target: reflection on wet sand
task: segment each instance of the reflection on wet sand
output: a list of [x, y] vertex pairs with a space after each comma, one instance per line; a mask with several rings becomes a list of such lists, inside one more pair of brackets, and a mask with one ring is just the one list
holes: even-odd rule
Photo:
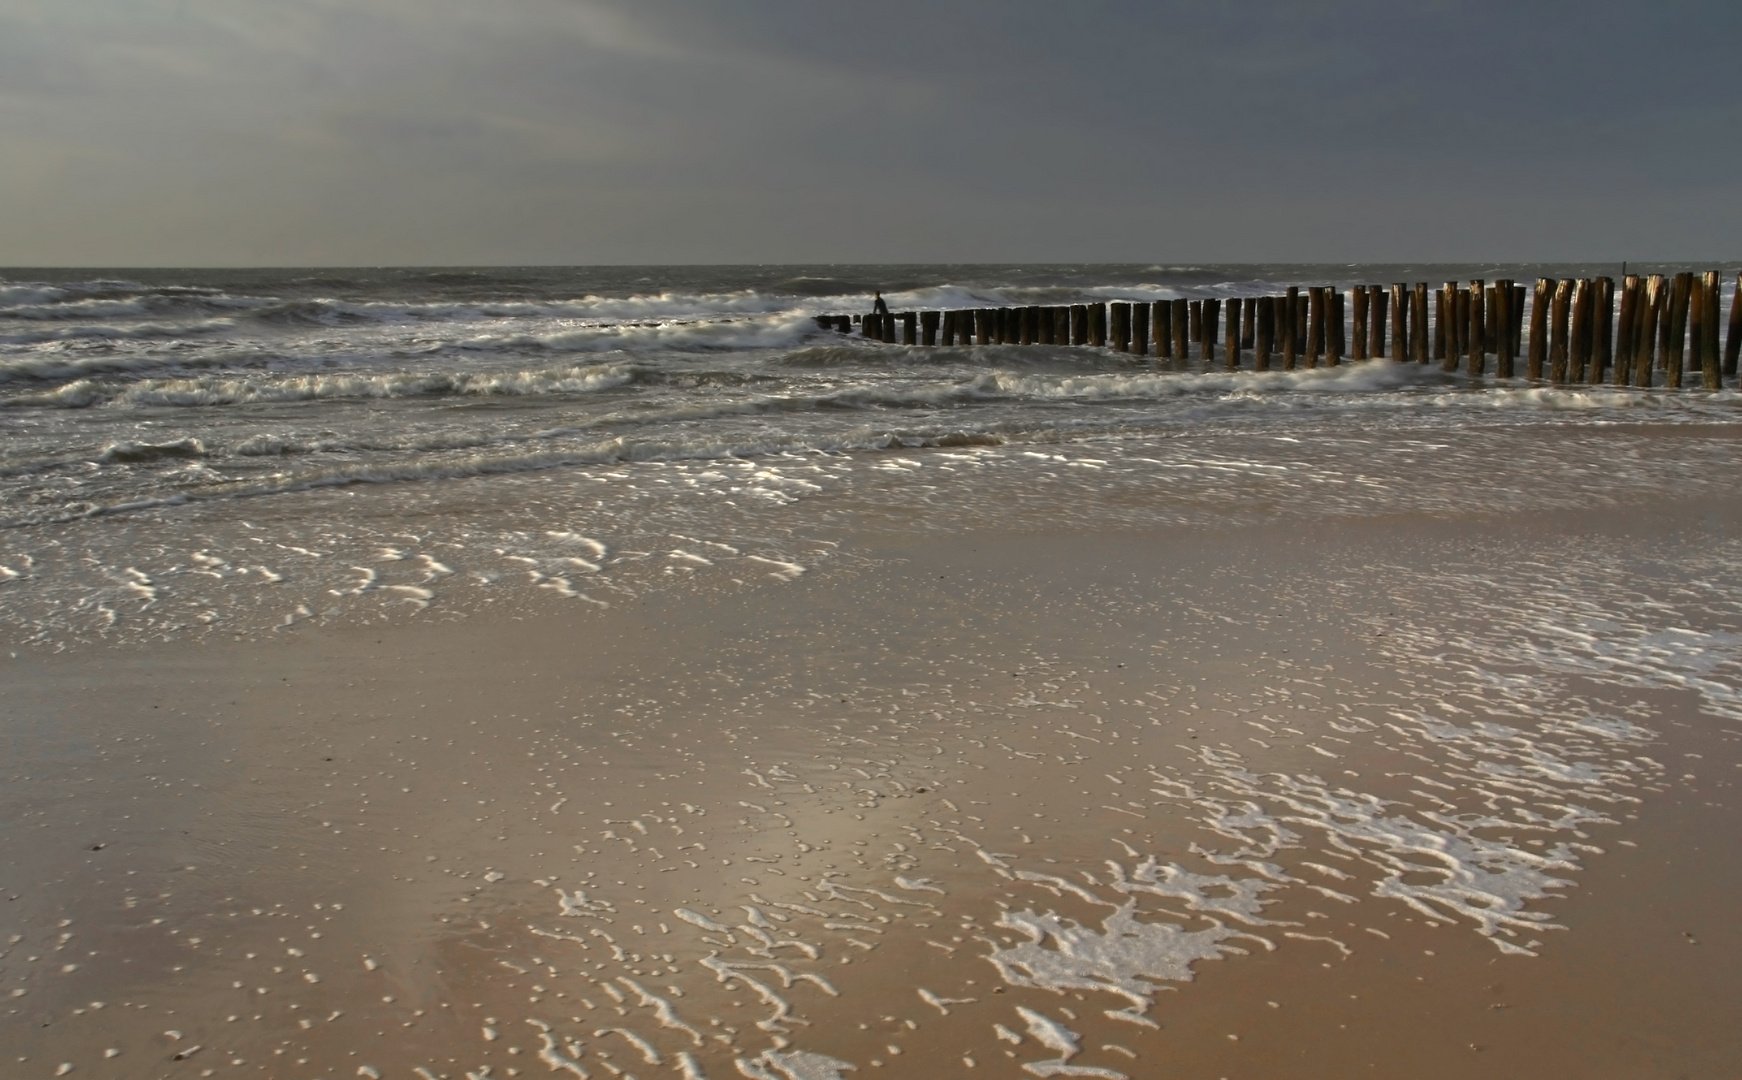
[[[1276, 539], [1199, 531], [919, 545], [888, 552], [876, 576], [808, 580], [789, 592], [647, 605], [609, 638], [542, 616], [136, 657], [108, 668], [35, 661], [8, 689], [14, 758], [39, 763], [11, 792], [3, 1049], [19, 1076], [703, 1076], [822, 1080], [842, 1076], [1303, 1076], [1368, 1067], [1454, 1077], [1481, 1063], [1507, 1074], [1617, 1075], [1643, 1061], [1712, 1061], [1734, 1052], [1735, 935], [1718, 918], [1726, 869], [1698, 856], [1721, 821], [1742, 727], [1735, 638], [1742, 597], [1722, 573], [1742, 552], [1691, 516], [1659, 531], [1591, 514], [1534, 521], [1525, 544], [1487, 525], [1372, 527]], [[1672, 969], [1685, 987], [1667, 1016], [1639, 1012], [1641, 990]], [[1588, 1039], [1555, 1011], [1576, 1006], [1614, 1039]], [[1617, 925], [1643, 944], [1621, 951]]]

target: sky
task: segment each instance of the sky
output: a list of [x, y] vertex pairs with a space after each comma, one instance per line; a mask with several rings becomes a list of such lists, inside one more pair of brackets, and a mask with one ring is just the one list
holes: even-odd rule
[[694, 263], [1632, 260], [1736, 258], [1742, 247], [1742, 6], [1735, 1], [1242, 0], [878, 0], [0, 0], [0, 266], [242, 266]]

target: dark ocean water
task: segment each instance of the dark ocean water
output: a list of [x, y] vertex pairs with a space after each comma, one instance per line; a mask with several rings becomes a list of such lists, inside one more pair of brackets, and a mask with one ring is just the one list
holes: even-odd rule
[[[876, 488], [884, 505], [940, 506], [938, 522], [977, 504], [992, 526], [1011, 501], [980, 482], [946, 497], [888, 465], [888, 452], [939, 446], [1019, 494], [1074, 453], [1103, 463], [1072, 470], [1077, 498], [1093, 504], [1111, 461], [1158, 460], [1181, 435], [1314, 443], [1398, 430], [1434, 446], [1475, 430], [1533, 431], [1544, 425], [1729, 422], [1735, 397], [1467, 383], [1429, 367], [1384, 362], [1261, 376], [1168, 370], [1109, 351], [1041, 346], [911, 349], [818, 330], [813, 315], [866, 310], [876, 288], [898, 309], [1254, 295], [1293, 285], [1619, 275], [1619, 265], [1116, 266], [1030, 265], [0, 271], [0, 605], [21, 640], [48, 642], [132, 630], [157, 635], [221, 626], [239, 633], [382, 599], [420, 611], [462, 579], [483, 587], [513, 580], [578, 597], [627, 548], [643, 563], [673, 531], [798, 567], [791, 539]], [[1237, 484], [1219, 502], [1238, 507]]]

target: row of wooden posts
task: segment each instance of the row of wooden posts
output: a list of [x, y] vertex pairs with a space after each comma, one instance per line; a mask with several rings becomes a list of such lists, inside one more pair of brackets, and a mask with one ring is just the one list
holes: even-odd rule
[[1625, 276], [1617, 299], [1614, 279], [1537, 280], [1533, 291], [1512, 281], [1448, 283], [1430, 293], [1428, 283], [1356, 286], [1345, 293], [1333, 287], [1289, 287], [1282, 296], [967, 309], [816, 317], [820, 326], [849, 334], [856, 322], [864, 336], [886, 342], [911, 346], [1025, 344], [1092, 346], [1188, 364], [1194, 346], [1208, 371], [1218, 360], [1228, 370], [1242, 370], [1245, 350], [1252, 350], [1255, 371], [1290, 370], [1387, 357], [1402, 362], [1440, 362], [1444, 370], [1485, 376], [1491, 354], [1498, 378], [1513, 378], [1522, 352], [1526, 379], [1559, 383], [1680, 388], [1686, 372], [1695, 372], [1708, 390], [1736, 377], [1742, 344], [1742, 275], [1736, 285], [1722, 354], [1719, 347], [1720, 273]]

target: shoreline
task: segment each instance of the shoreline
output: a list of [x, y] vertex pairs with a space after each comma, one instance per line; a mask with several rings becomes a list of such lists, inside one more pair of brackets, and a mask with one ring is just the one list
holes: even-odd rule
[[[1648, 616], [1619, 560], [1719, 601], [1724, 535], [1739, 506], [1706, 500], [1646, 519], [1622, 509], [1433, 522], [1429, 519], [883, 540], [861, 568], [728, 595], [654, 594], [600, 622], [556, 613], [312, 632], [276, 643], [222, 643], [17, 661], [5, 691], [12, 759], [33, 764], [8, 797], [13, 827], [6, 909], [23, 937], [0, 961], [12, 1021], [1, 1051], [48, 1076], [64, 1060], [87, 1076], [178, 1075], [172, 1055], [195, 1043], [283, 1076], [462, 1075], [487, 1063], [541, 1075], [540, 1047], [589, 1068], [651, 1069], [630, 1030], [670, 1068], [687, 1052], [708, 1076], [732, 1075], [740, 1058], [774, 1075], [800, 1051], [875, 1071], [1007, 1075], [1045, 1059], [1140, 1076], [1160, 1062], [1181, 1076], [1308, 1075], [1367, 1067], [1453, 1077], [1474, 1066], [1531, 1075], [1619, 1075], [1733, 1059], [1736, 936], [1723, 917], [1735, 870], [1699, 856], [1736, 821], [1725, 799], [1738, 748], [1692, 667], [1647, 686], [1557, 654], [1551, 618], [1606, 612], [1610, 636]], [[1324, 798], [1342, 788], [1496, 843], [1504, 830], [1455, 826], [1456, 815], [1572, 800], [1615, 822], [1541, 827], [1571, 868], [1544, 866], [1557, 885], [1516, 910], [1568, 928], [1518, 936], [1372, 894], [1384, 844], [1339, 834], [1375, 859], [1265, 847], [1291, 814], [1267, 778], [1323, 776]], [[1125, 995], [1018, 985], [1028, 971], [985, 962], [1018, 948], [1049, 909], [1094, 931], [1125, 900], [1139, 900], [1140, 925], [1248, 934], [1161, 942]], [[1205, 801], [1269, 807], [1237, 841], [1206, 826]], [[1483, 809], [1459, 753], [1503, 767]], [[1080, 1036], [1079, 1055], [1046, 1049], [1065, 1036], [1025, 1023], [1019, 1005]], [[1517, 829], [1491, 856], [1523, 874], [1532, 847]], [[1519, 723], [1547, 724], [1522, 744], [1471, 723]], [[1133, 892], [1146, 857], [1184, 872]], [[1699, 633], [1728, 633], [1726, 598]], [[83, 949], [70, 973], [42, 965]], [[644, 991], [696, 1034], [665, 1023]], [[1186, 961], [1190, 983], [1155, 975]], [[1554, 573], [1574, 606], [1555, 608]]]

